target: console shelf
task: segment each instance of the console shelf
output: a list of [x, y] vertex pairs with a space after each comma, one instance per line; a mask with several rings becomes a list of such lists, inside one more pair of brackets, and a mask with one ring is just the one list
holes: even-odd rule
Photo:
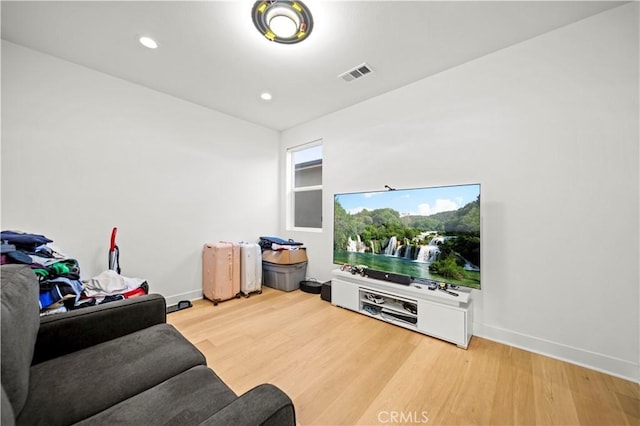
[[402, 327], [430, 336], [454, 343], [459, 347], [466, 349], [472, 335], [472, 302], [469, 289], [456, 289], [457, 297], [437, 290], [429, 290], [426, 285], [415, 283], [403, 285], [356, 275], [338, 269], [332, 272], [332, 304]]

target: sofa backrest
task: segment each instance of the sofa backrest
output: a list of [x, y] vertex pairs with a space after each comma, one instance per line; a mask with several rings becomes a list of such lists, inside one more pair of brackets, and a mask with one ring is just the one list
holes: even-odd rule
[[20, 265], [3, 265], [0, 270], [1, 340], [0, 344], [2, 349], [1, 360], [1, 376], [2, 388], [8, 399], [16, 416], [21, 412], [27, 398], [29, 386], [29, 372], [40, 321], [39, 312], [39, 285], [36, 276], [28, 266]]

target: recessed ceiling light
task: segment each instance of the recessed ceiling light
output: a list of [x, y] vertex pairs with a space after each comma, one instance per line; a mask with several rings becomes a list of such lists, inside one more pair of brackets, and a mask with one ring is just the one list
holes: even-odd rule
[[277, 0], [260, 0], [255, 2], [252, 11], [252, 17], [255, 27], [268, 39], [279, 43], [290, 44], [297, 43], [307, 38], [313, 27], [313, 18], [308, 8], [301, 1]]
[[267, 92], [264, 92], [260, 94], [261, 99], [262, 99], [266, 101], [270, 101], [272, 99], [272, 95], [271, 94]]
[[139, 42], [144, 46], [151, 49], [156, 49], [158, 46], [157, 42], [153, 39], [147, 36], [143, 36], [139, 37]]

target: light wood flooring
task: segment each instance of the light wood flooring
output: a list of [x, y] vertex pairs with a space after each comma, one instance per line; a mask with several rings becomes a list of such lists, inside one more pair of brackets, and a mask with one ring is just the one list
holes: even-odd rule
[[208, 301], [196, 301], [193, 307], [167, 315], [169, 321], [203, 352], [209, 365], [236, 393], [241, 394], [261, 383], [273, 383], [286, 392], [294, 402], [298, 425], [356, 425], [407, 424], [449, 425], [640, 425], [640, 388], [638, 384], [473, 336], [467, 351], [454, 345], [343, 309], [321, 300], [319, 296], [297, 291], [288, 293], [264, 287], [263, 293], [224, 302], [215, 307]]

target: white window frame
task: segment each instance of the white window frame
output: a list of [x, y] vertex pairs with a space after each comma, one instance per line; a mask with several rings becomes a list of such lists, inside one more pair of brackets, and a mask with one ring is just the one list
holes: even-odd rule
[[[324, 185], [315, 185], [295, 188], [295, 171], [294, 154], [299, 151], [304, 150], [318, 146], [322, 146], [322, 139], [286, 149], [286, 155], [286, 206], [285, 211], [286, 223], [286, 229], [292, 231], [319, 232], [323, 231], [323, 220], [321, 227], [317, 228], [311, 227], [296, 227], [294, 223], [295, 212], [294, 199], [294, 194], [302, 192], [322, 190]], [[322, 161], [324, 170], [324, 149], [323, 151]], [[325, 198], [323, 192], [321, 197]], [[324, 175], [321, 180], [324, 182]], [[323, 216], [321, 211], [321, 217]]]

